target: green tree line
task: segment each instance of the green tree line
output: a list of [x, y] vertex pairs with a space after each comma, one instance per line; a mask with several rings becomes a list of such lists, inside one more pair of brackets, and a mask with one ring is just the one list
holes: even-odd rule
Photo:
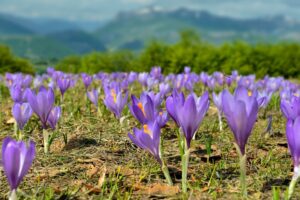
[[[202, 41], [198, 34], [191, 31], [182, 31], [180, 40], [174, 44], [166, 44], [160, 41], [152, 41], [139, 53], [127, 50], [111, 52], [94, 52], [80, 56], [69, 56], [57, 62], [56, 67], [57, 70], [74, 73], [84, 72], [91, 73], [96, 73], [100, 71], [108, 72], [119, 71], [149, 71], [152, 66], [161, 66], [164, 73], [177, 73], [183, 71], [184, 66], [190, 66], [194, 72], [199, 72], [204, 71], [208, 72], [221, 71], [229, 74], [233, 70], [237, 70], [242, 74], [246, 74], [255, 73], [259, 78], [267, 74], [273, 76], [296, 77], [300, 77], [300, 44], [296, 43], [283, 43], [271, 44], [267, 43], [249, 44], [241, 41], [226, 43], [218, 46]], [[28, 73], [33, 73], [32, 65], [28, 61], [14, 57], [7, 47], [0, 46], [0, 72], [11, 72], [20, 71]]]
[[57, 69], [68, 72], [76, 73], [81, 72], [95, 73], [101, 71], [111, 72], [116, 71], [148, 71], [153, 66], [161, 66], [165, 73], [177, 73], [183, 71], [184, 66], [190, 66], [194, 72], [199, 72], [204, 71], [208, 72], [221, 71], [229, 74], [233, 70], [237, 70], [242, 74], [246, 74], [255, 73], [259, 78], [267, 74], [274, 76], [295, 77], [300, 77], [300, 44], [294, 43], [289, 43], [267, 44], [263, 43], [257, 44], [250, 44], [240, 41], [228, 43], [217, 46], [202, 41], [197, 34], [189, 31], [181, 32], [181, 39], [176, 43], [172, 45], [157, 41], [154, 41], [149, 44], [139, 53], [134, 53], [130, 51], [104, 52], [105, 53], [97, 52], [92, 53], [82, 56], [73, 56], [67, 57], [57, 64]]
[[21, 72], [29, 74], [34, 74], [34, 72], [35, 72], [31, 63], [27, 60], [14, 56], [8, 46], [0, 45], [0, 73], [11, 72]]

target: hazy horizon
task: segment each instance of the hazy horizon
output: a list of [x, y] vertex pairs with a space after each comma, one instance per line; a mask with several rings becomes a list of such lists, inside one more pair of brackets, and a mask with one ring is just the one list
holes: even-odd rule
[[0, 12], [7, 14], [30, 18], [40, 18], [63, 19], [71, 21], [106, 21], [111, 19], [120, 12], [138, 10], [148, 6], [156, 6], [165, 9], [176, 9], [182, 7], [200, 10], [205, 10], [218, 15], [239, 18], [252, 18], [282, 15], [290, 17], [295, 19], [300, 20], [300, 14], [298, 11], [300, 8], [300, 2], [292, 0], [268, 0], [264, 1], [258, 0], [249, 1], [243, 0], [236, 1], [232, 0], [225, 0], [221, 1], [217, 0], [202, 0], [204, 1], [190, 0], [185, 1], [175, 0], [171, 1], [167, 0], [114, 0], [113, 2], [108, 0], [92, 0], [88, 1], [84, 0], [79, 0], [75, 3], [71, 0], [22, 0], [22, 3], [18, 0], [0, 0], [1, 5]]

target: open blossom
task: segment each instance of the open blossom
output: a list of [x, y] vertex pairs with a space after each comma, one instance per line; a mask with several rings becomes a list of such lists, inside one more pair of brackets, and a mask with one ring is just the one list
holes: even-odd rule
[[87, 96], [90, 101], [97, 107], [98, 107], [98, 90], [96, 89], [94, 89], [90, 91], [87, 91]]
[[28, 172], [30, 168], [35, 157], [35, 143], [31, 141], [29, 142], [29, 146], [26, 146], [25, 142], [21, 141], [16, 141], [9, 137], [8, 137], [4, 139], [2, 146], [2, 161], [4, 172], [7, 178], [11, 191], [16, 190], [23, 178]]
[[176, 112], [175, 107], [176, 105], [181, 106], [183, 105], [185, 100], [184, 99], [184, 95], [183, 93], [179, 93], [175, 90], [174, 90], [171, 96], [167, 98], [166, 103], [166, 108], [169, 114], [176, 124], [180, 127], [179, 122]]
[[293, 160], [294, 166], [299, 167], [300, 167], [300, 116], [297, 116], [294, 120], [290, 119], [287, 121], [286, 126], [286, 134], [289, 150], [292, 156]]
[[54, 95], [52, 88], [47, 89], [43, 87], [41, 87], [39, 92], [36, 95], [32, 90], [28, 89], [27, 96], [28, 101], [32, 109], [40, 119], [42, 123], [44, 129], [47, 128], [47, 121], [50, 113], [53, 107], [55, 98]]
[[222, 92], [221, 92], [218, 94], [217, 95], [214, 91], [212, 94], [213, 100], [214, 103], [220, 113], [222, 113]]
[[286, 119], [290, 119], [295, 120], [300, 114], [300, 97], [299, 97], [292, 95], [289, 99], [281, 98], [281, 102], [280, 107], [283, 114], [286, 118]]
[[225, 116], [227, 120], [228, 124], [234, 135], [236, 142], [239, 147], [243, 156], [245, 153], [245, 146], [250, 135], [254, 124], [257, 118], [258, 110], [258, 103], [256, 97], [251, 95], [246, 88], [242, 87], [238, 87], [235, 91], [234, 95], [232, 95], [225, 89], [222, 94], [223, 110]]
[[151, 153], [160, 164], [162, 164], [162, 162], [159, 148], [160, 144], [160, 136], [161, 134], [160, 127], [155, 121], [153, 122], [148, 124], [144, 124], [142, 129], [134, 128], [133, 130], [133, 134], [129, 133], [128, 132], [128, 136], [134, 144], [135, 144], [139, 147]]
[[167, 83], [160, 83], [159, 86], [159, 90], [162, 96], [164, 96], [168, 94], [171, 90], [171, 88], [169, 84]]
[[114, 113], [117, 118], [121, 118], [121, 115], [124, 108], [127, 102], [128, 97], [128, 93], [127, 91], [123, 97], [122, 91], [118, 85], [114, 85], [111, 87], [105, 87], [104, 92], [105, 90], [105, 96], [104, 103], [108, 109]]
[[15, 103], [13, 106], [12, 111], [14, 118], [16, 121], [19, 129], [22, 131], [25, 125], [28, 121], [32, 115], [32, 110], [29, 104], [28, 103], [24, 103], [20, 104], [19, 103]]
[[26, 90], [24, 90], [21, 86], [17, 84], [18, 85], [15, 85], [11, 87], [10, 88], [10, 93], [12, 100], [16, 103], [21, 103], [26, 102]]
[[198, 98], [193, 94], [188, 95], [188, 96], [185, 100], [183, 94], [176, 95], [168, 97], [167, 102], [166, 100], [167, 109], [171, 117], [174, 119], [178, 126], [180, 126], [183, 132], [185, 139], [186, 139], [187, 147], [190, 148], [190, 143], [194, 135], [198, 129], [209, 107], [209, 96], [208, 92], [206, 92], [201, 96], [203, 97]]
[[71, 80], [68, 78], [62, 77], [58, 77], [57, 82], [57, 84], [60, 90], [62, 96], [64, 96], [64, 94], [71, 86]]
[[268, 105], [271, 99], [273, 93], [272, 92], [268, 92], [264, 90], [263, 91], [259, 91], [257, 95], [257, 99], [259, 106], [259, 107], [266, 108]]
[[56, 127], [58, 121], [61, 115], [61, 108], [58, 106], [53, 108], [52, 109], [47, 120], [47, 124], [54, 130]]
[[93, 80], [93, 77], [88, 75], [84, 73], [81, 75], [82, 79], [82, 80], [86, 89], [89, 87], [89, 84], [90, 86]]
[[166, 124], [169, 118], [167, 112], [162, 112], [164, 111], [159, 110], [158, 106], [155, 107], [153, 100], [150, 96], [150, 95], [146, 93], [142, 93], [140, 99], [136, 98], [133, 94], [131, 97], [132, 101], [132, 105], [129, 106], [130, 110], [132, 114], [140, 123], [145, 124], [152, 122], [156, 120], [158, 124], [162, 127]]

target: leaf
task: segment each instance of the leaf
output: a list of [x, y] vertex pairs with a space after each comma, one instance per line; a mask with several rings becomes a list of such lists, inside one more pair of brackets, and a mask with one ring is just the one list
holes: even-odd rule
[[99, 169], [100, 168], [93, 166], [95, 165], [91, 165], [90, 167], [91, 168], [86, 171], [86, 175], [90, 178], [94, 176], [94, 175], [98, 173]]
[[106, 166], [104, 165], [102, 170], [101, 171], [101, 175], [98, 180], [98, 188], [101, 188], [105, 180], [105, 176], [107, 171]]
[[14, 124], [16, 122], [14, 118], [13, 117], [9, 119], [5, 122], [8, 124]]
[[138, 193], [152, 195], [157, 195], [172, 196], [177, 194], [181, 191], [180, 190], [178, 186], [170, 186], [165, 184], [157, 183], [159, 184], [154, 184], [149, 187], [145, 187]]

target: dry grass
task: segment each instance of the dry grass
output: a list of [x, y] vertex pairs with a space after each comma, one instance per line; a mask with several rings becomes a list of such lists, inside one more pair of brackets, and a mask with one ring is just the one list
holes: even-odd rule
[[[132, 144], [127, 135], [137, 123], [132, 117], [128, 117], [122, 127], [109, 111], [104, 110], [103, 117], [99, 117], [93, 105], [90, 112], [86, 109], [82, 94], [76, 94], [76, 89], [67, 93], [63, 109], [63, 120], [56, 131], [58, 136], [51, 145], [51, 155], [43, 155], [42, 136], [39, 122], [35, 116], [25, 128], [26, 137], [36, 141], [37, 155], [31, 170], [25, 177], [19, 188], [19, 193], [23, 199], [143, 199], [148, 198], [159, 199], [163, 198], [172, 199], [190, 198], [195, 199], [240, 199], [239, 188], [239, 174], [238, 157], [234, 148], [232, 134], [224, 122], [225, 130], [220, 133], [216, 114], [212, 107], [204, 120], [197, 134], [196, 140], [192, 142], [192, 150], [188, 174], [189, 186], [189, 192], [187, 196], [180, 194], [181, 167], [175, 125], [171, 120], [163, 131], [165, 155], [175, 186], [171, 187], [166, 186], [160, 167], [150, 155]], [[249, 199], [272, 199], [272, 186], [280, 186], [282, 196], [291, 178], [292, 164], [285, 137], [285, 122], [279, 111], [277, 106], [271, 105], [266, 113], [273, 115], [273, 134], [268, 137], [262, 134], [267, 125], [267, 120], [263, 117], [261, 112], [247, 146], [247, 176]], [[1, 110], [1, 139], [7, 136], [13, 136], [13, 125], [5, 123], [12, 117], [10, 112], [12, 103], [8, 96], [3, 96]], [[0, 177], [0, 199], [6, 198], [9, 191], [6, 179], [2, 173]], [[208, 139], [212, 135], [212, 153], [209, 159], [205, 145]], [[64, 145], [63, 134], [68, 134], [68, 144]], [[296, 191], [295, 196], [300, 197], [300, 193]], [[128, 109], [123, 112], [129, 116]]]

